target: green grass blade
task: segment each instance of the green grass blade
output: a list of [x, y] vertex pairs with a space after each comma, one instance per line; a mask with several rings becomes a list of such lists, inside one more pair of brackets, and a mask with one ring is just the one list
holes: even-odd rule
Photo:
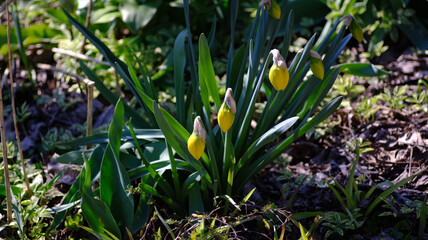
[[[346, 209], [346, 205], [343, 198], [332, 184], [328, 183], [329, 188], [330, 188], [343, 208]], [[336, 183], [336, 185], [340, 186], [340, 184]]]

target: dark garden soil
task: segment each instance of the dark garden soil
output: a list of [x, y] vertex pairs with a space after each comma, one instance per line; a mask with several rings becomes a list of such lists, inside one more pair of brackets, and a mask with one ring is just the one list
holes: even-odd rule
[[[358, 183], [358, 188], [367, 192], [371, 186], [387, 181], [394, 184], [415, 173], [420, 174], [391, 195], [397, 204], [404, 204], [409, 200], [422, 200], [428, 192], [428, 113], [407, 108], [398, 110], [381, 105], [373, 119], [367, 120], [355, 114], [354, 105], [337, 111], [330, 117], [331, 121], [340, 123], [331, 128], [331, 132], [324, 135], [317, 139], [303, 137], [295, 142], [282, 156], [288, 162], [271, 164], [260, 173], [255, 181], [247, 186], [250, 190], [254, 185], [257, 189], [250, 200], [257, 204], [251, 208], [261, 208], [268, 203], [273, 203], [285, 212], [326, 211], [342, 211], [340, 204], [330, 189], [323, 181], [333, 178], [343, 185], [347, 183], [351, 166], [356, 157], [355, 152], [347, 148], [347, 141], [361, 137], [373, 151], [361, 154], [356, 169], [356, 178], [365, 180]], [[51, 166], [51, 151], [43, 151], [42, 137], [52, 128], [68, 129], [75, 137], [81, 134], [74, 126], [82, 124], [86, 121], [86, 97], [72, 93], [68, 93], [67, 88], [74, 82], [63, 82], [64, 74], [42, 69], [37, 70], [37, 85], [33, 87], [23, 82], [28, 81], [25, 73], [19, 69], [23, 68], [16, 59], [14, 74], [17, 83], [16, 92], [17, 105], [27, 102], [31, 116], [21, 125], [22, 143], [27, 156], [33, 162], [40, 162], [45, 166]], [[398, 46], [392, 45], [386, 53], [373, 62], [391, 73], [386, 80], [377, 85], [371, 85], [366, 82], [359, 82], [365, 85], [366, 89], [362, 96], [369, 97], [382, 92], [384, 88], [392, 89], [396, 86], [408, 85], [407, 90], [408, 95], [417, 90], [418, 80], [428, 77], [428, 55], [421, 53], [415, 53], [407, 46]], [[372, 234], [351, 232], [352, 239], [387, 239], [401, 215], [396, 218], [390, 217], [382, 229]], [[110, 121], [112, 110], [100, 101], [96, 101], [94, 113], [95, 126], [99, 126]], [[32, 60], [35, 66], [39, 63], [55, 64], [49, 50], [36, 51]], [[247, 229], [238, 230], [237, 237], [245, 239], [274, 239], [267, 233], [253, 234], [247, 231], [253, 227], [250, 223]], [[293, 184], [295, 178], [304, 174], [314, 181], [305, 183], [298, 188], [295, 184], [289, 189], [284, 188], [284, 184]], [[36, 104], [36, 95], [44, 95], [53, 96], [54, 90], [59, 91], [56, 97], [42, 104]], [[6, 122], [7, 136], [14, 136], [12, 118], [7, 115]], [[287, 170], [294, 176], [288, 180], [278, 180], [283, 174], [279, 170]], [[60, 104], [72, 101], [76, 102], [67, 108]], [[309, 229], [312, 219], [301, 223]], [[5, 69], [6, 60], [0, 59], [1, 69]], [[298, 235], [289, 235], [287, 239], [297, 239]], [[360, 208], [367, 207], [367, 203], [361, 201]], [[373, 194], [375, 195], [382, 191], [382, 186]], [[326, 231], [326, 227], [320, 227], [320, 232]], [[292, 198], [293, 205], [287, 205]], [[66, 184], [73, 180], [61, 181]], [[411, 216], [415, 222], [415, 216]]]

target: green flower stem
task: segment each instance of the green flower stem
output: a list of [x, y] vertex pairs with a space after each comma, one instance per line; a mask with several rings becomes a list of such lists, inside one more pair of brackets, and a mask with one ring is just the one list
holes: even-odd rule
[[176, 196], [179, 196], [180, 186], [179, 178], [178, 173], [176, 166], [176, 162], [175, 161], [173, 152], [171, 147], [165, 139], [165, 143], [168, 149], [169, 159], [170, 157], [171, 171], [173, 180], [174, 188]]
[[223, 172], [223, 177], [227, 177], [226, 195], [230, 196], [232, 192], [233, 181], [235, 166], [236, 161], [233, 149], [232, 138], [231, 140], [232, 134], [232, 130], [228, 130], [224, 135], [224, 146], [223, 165], [224, 163]]
[[217, 158], [215, 157], [215, 153], [212, 147], [210, 139], [207, 141], [206, 147], [207, 145], [208, 154], [211, 161], [210, 160], [210, 164], [214, 180], [213, 185], [213, 190], [215, 194], [213, 195], [217, 195], [217, 192], [222, 192], [221, 180], [217, 163]]

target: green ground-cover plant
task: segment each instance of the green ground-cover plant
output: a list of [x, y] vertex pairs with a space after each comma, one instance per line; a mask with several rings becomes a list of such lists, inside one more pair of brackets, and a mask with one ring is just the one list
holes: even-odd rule
[[[40, 165], [27, 165], [27, 171], [32, 193], [31, 197], [26, 190], [23, 174], [19, 164], [10, 164], [10, 170], [11, 188], [13, 193], [12, 204], [14, 212], [14, 221], [9, 224], [5, 222], [0, 226], [0, 231], [8, 231], [10, 237], [16, 239], [40, 239], [49, 238], [56, 234], [56, 230], [47, 231], [48, 223], [53, 217], [56, 208], [49, 208], [46, 203], [53, 199], [52, 198], [61, 196], [61, 193], [52, 186], [59, 180], [65, 170], [59, 173], [59, 174], [49, 181], [45, 182], [43, 171]], [[5, 199], [5, 185], [0, 183], [0, 195], [3, 202]], [[5, 175], [4, 174], [3, 164], [1, 167], [1, 176]], [[12, 148], [8, 153], [15, 154]], [[18, 231], [11, 231], [11, 229], [15, 229]], [[2, 221], [4, 221], [4, 216], [2, 216]], [[1, 181], [3, 182], [4, 178], [2, 177]]]
[[326, 5], [330, 8], [331, 12], [326, 17], [328, 21], [337, 19], [346, 14], [351, 14], [357, 17], [358, 21], [365, 24], [367, 32], [372, 36], [368, 40], [368, 51], [363, 55], [370, 57], [379, 56], [388, 49], [387, 45], [392, 40], [395, 44], [399, 39], [400, 31], [408, 37], [414, 46], [423, 51], [428, 48], [428, 41], [426, 41], [428, 34], [428, 28], [427, 24], [424, 20], [424, 13], [428, 8], [427, 4], [420, 1], [413, 1], [397, 0], [381, 2], [382, 1], [364, 0], [358, 1], [354, 0], [350, 1], [338, 0], [327, 0]]
[[[394, 199], [391, 195], [396, 190], [413, 179], [419, 174], [412, 175], [394, 184], [388, 182], [384, 182], [376, 185], [367, 190], [363, 190], [358, 187], [357, 179], [364, 180], [364, 176], [355, 177], [357, 167], [361, 153], [368, 151], [361, 139], [357, 139], [346, 142], [350, 151], [355, 152], [355, 159], [349, 172], [349, 176], [346, 185], [341, 184], [333, 178], [328, 184], [329, 187], [336, 197], [342, 208], [343, 212], [332, 211], [328, 212], [300, 212], [292, 215], [293, 222], [308, 217], [320, 216], [313, 222], [311, 227], [312, 231], [306, 235], [310, 236], [314, 230], [320, 226], [328, 227], [325, 233], [325, 237], [342, 238], [349, 232], [361, 229], [368, 233], [377, 231], [382, 225], [382, 217], [392, 216], [396, 217], [398, 213], [392, 206], [394, 203]], [[423, 226], [426, 217], [421, 214], [424, 210], [424, 202], [421, 206], [418, 201], [408, 202], [398, 210], [400, 214], [407, 214], [416, 211], [417, 217]], [[403, 225], [417, 227], [417, 225], [409, 220], [403, 218]], [[411, 237], [412, 228], [402, 229], [401, 234], [406, 234]], [[418, 234], [424, 229], [419, 227]], [[378, 208], [384, 202], [383, 209]], [[389, 188], [382, 188], [385, 186], [389, 186]]]

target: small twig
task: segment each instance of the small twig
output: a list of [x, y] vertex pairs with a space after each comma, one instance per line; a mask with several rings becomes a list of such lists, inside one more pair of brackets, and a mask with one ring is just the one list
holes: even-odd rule
[[7, 0], [4, 4], [0, 6], [0, 13], [4, 11], [8, 6], [9, 5], [15, 0]]
[[[93, 98], [94, 86], [94, 82], [89, 80], [90, 79], [85, 79], [84, 81], [87, 85], [88, 86], [88, 90], [87, 94], [88, 96], [87, 109], [87, 128], [86, 135], [89, 136], [92, 134], [92, 130], [93, 114]], [[87, 144], [87, 149], [90, 148], [89, 144], [88, 146]]]
[[60, 69], [48, 64], [39, 63], [38, 65], [37, 63], [37, 67], [40, 69], [48, 70], [62, 73], [70, 76], [75, 78], [76, 79], [80, 81], [84, 81], [84, 78], [81, 76], [77, 74], [66, 71], [62, 69]]
[[[9, 174], [8, 165], [6, 139], [4, 119], [3, 99], [2, 96], [2, 88], [0, 84], [0, 118], [1, 136], [2, 148], [4, 168], [5, 181], [7, 209], [7, 221], [9, 224], [12, 220], [12, 205], [11, 190]], [[9, 67], [11, 67], [10, 44], [10, 18], [9, 14], [8, 3], [6, 3], [7, 30], [7, 34], [9, 53]], [[10, 68], [9, 70], [10, 74], [10, 78], [12, 76], [12, 72]]]
[[107, 62], [98, 60], [94, 58], [89, 57], [83, 54], [74, 52], [72, 51], [56, 48], [52, 48], [52, 51], [56, 53], [64, 54], [70, 56], [80, 59], [88, 61], [92, 61], [102, 65], [108, 66], [112, 66]]
[[[90, 18], [92, 9], [93, 1], [91, 0], [89, 2], [89, 4], [86, 16], [86, 28], [89, 28], [90, 24]], [[83, 36], [81, 49], [80, 52], [83, 53], [85, 52], [86, 38], [87, 37]]]
[[[16, 108], [14, 92], [14, 84], [12, 70], [12, 59], [10, 47], [10, 40], [9, 31], [8, 34], [8, 52], [9, 70], [10, 68], [9, 74], [10, 78], [11, 98], [12, 112], [13, 118], [16, 137], [21, 163], [22, 170], [27, 190], [30, 197], [32, 196], [32, 192], [27, 175], [24, 156], [21, 143], [17, 121], [16, 112]], [[8, 23], [7, 21], [9, 27], [10, 24], [9, 19], [9, 10], [7, 6]]]

